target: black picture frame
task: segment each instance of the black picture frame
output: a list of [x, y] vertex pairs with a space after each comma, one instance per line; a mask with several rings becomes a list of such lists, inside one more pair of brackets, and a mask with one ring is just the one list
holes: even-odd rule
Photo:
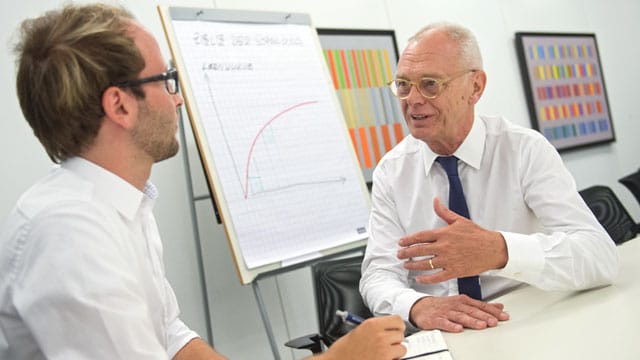
[[615, 141], [615, 135], [596, 38], [594, 33], [564, 33], [516, 32], [515, 37], [516, 49], [530, 116], [533, 128], [539, 131], [560, 151], [607, 143]]

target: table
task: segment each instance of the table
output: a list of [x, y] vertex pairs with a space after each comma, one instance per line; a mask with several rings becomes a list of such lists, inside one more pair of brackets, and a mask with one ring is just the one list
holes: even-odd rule
[[640, 359], [640, 236], [618, 246], [621, 260], [621, 269], [618, 277], [611, 286], [576, 292], [546, 292], [530, 286], [523, 286], [493, 301], [503, 303], [506, 311], [510, 314], [510, 320], [500, 323], [497, 327], [483, 330], [474, 330], [466, 329], [461, 333], [443, 333], [454, 360], [479, 360], [488, 359], [495, 360], [554, 359], [609, 360]]

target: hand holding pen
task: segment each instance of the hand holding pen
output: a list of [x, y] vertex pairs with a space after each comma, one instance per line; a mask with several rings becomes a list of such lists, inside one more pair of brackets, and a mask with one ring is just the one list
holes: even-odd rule
[[336, 310], [336, 315], [340, 317], [341, 318], [343, 322], [348, 323], [355, 326], [360, 325], [364, 320], [363, 318], [359, 316], [343, 310]]
[[404, 338], [405, 323], [400, 317], [396, 315], [376, 317], [365, 319], [345, 311], [339, 311], [335, 313], [345, 321], [357, 326], [348, 333], [339, 339], [324, 353], [319, 357], [323, 359], [330, 359], [349, 360], [354, 359], [383, 360], [400, 359], [406, 352], [406, 347], [401, 344]]

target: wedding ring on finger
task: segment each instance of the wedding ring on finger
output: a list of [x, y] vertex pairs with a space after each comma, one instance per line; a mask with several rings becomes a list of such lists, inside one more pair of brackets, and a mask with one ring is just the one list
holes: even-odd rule
[[430, 267], [432, 270], [435, 269], [434, 264], [433, 266], [432, 259], [434, 258], [429, 258], [428, 262]]

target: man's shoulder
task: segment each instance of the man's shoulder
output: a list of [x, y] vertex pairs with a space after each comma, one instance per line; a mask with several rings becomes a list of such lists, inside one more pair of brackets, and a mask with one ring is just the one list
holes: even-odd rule
[[90, 184], [67, 171], [57, 168], [34, 184], [21, 195], [16, 204], [4, 221], [0, 230], [0, 253], [6, 252], [5, 256], [0, 256], [0, 268], [6, 268], [9, 263], [17, 261], [16, 257], [26, 246], [34, 246], [29, 234], [38, 231], [45, 235], [60, 234], [65, 234], [65, 239], [69, 239], [69, 225], [77, 222], [78, 218], [88, 216], [95, 220], [104, 218], [105, 212], [99, 209], [100, 205], [92, 201], [92, 192]]
[[57, 168], [34, 184], [22, 194], [16, 205], [16, 210], [27, 218], [33, 218], [42, 212], [60, 210], [69, 206], [82, 206], [89, 207], [93, 206], [92, 184], [73, 173], [60, 168]]
[[412, 136], [408, 135], [384, 155], [380, 162], [381, 163], [391, 161], [395, 161], [402, 160], [409, 156], [419, 153], [421, 145], [427, 146], [426, 145]]
[[525, 142], [532, 142], [545, 141], [544, 136], [536, 130], [520, 125], [514, 123], [502, 116], [484, 115], [480, 115], [479, 117], [483, 122], [485, 126], [487, 136], [499, 142], [516, 142], [520, 143]]

